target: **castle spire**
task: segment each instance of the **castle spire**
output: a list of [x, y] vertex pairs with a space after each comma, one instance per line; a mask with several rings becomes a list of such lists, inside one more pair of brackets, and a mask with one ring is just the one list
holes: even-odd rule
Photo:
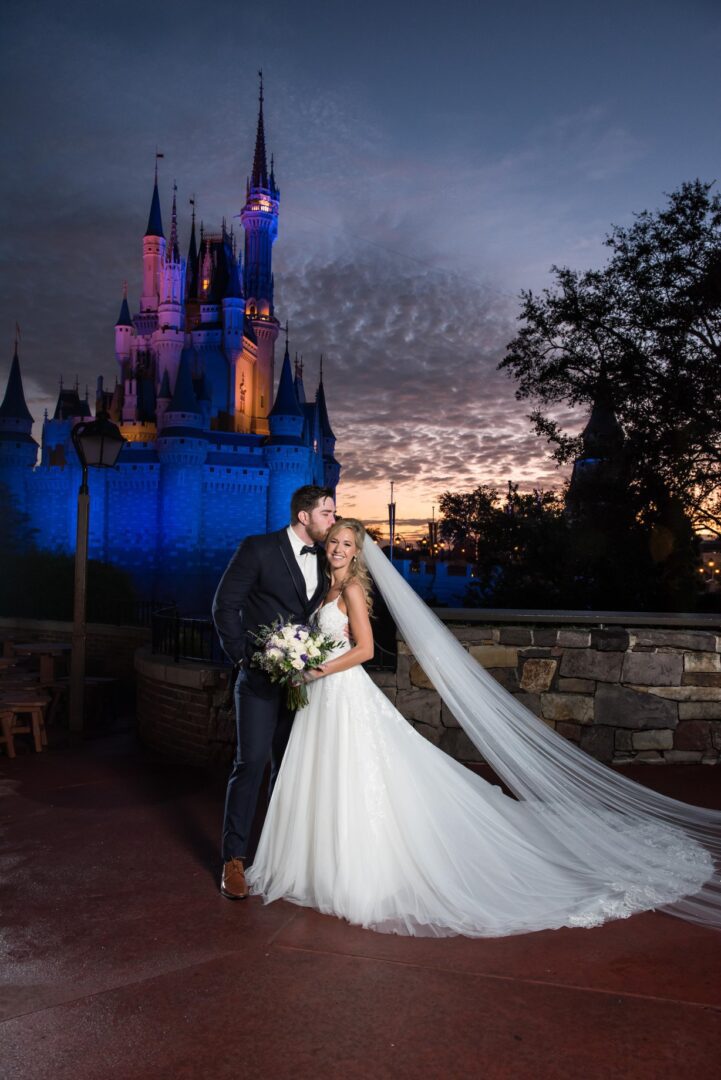
[[274, 405], [268, 417], [303, 417], [302, 411], [296, 395], [291, 367], [288, 345], [287, 340], [278, 389]]
[[116, 323], [116, 327], [122, 326], [133, 327], [133, 323], [131, 317], [127, 298], [128, 294], [127, 285], [127, 280], [123, 284], [123, 296], [119, 316]]
[[0, 407], [0, 420], [25, 421], [33, 422], [33, 418], [27, 406], [21, 377], [18, 353], [18, 343], [16, 338], [14, 352], [4, 398]]
[[269, 189], [264, 127], [263, 106], [264, 98], [262, 69], [258, 71], [259, 79], [259, 107], [253, 168], [251, 178], [251, 187]]
[[173, 186], [173, 196], [171, 216], [171, 231], [166, 258], [168, 262], [179, 262], [180, 260], [178, 241], [176, 197], [177, 189], [177, 185], [174, 181]]
[[316, 397], [319, 413], [319, 420], [321, 435], [324, 439], [336, 440], [330, 424], [327, 407], [323, 382], [323, 357], [321, 353], [320, 366], [320, 375], [318, 388]]
[[195, 195], [189, 200], [192, 208], [191, 226], [191, 230], [186, 270], [186, 284], [185, 293], [186, 299], [193, 299], [197, 298], [198, 288], [198, 250], [196, 241], [195, 220]]
[[145, 236], [151, 236], [164, 237], [162, 222], [158, 185], [158, 171], [157, 160], [160, 155], [156, 154], [155, 174], [153, 194], [151, 201], [151, 206]]

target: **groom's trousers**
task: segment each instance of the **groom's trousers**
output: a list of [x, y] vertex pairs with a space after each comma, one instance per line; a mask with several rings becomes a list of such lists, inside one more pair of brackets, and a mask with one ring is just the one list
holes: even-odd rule
[[268, 796], [271, 795], [289, 737], [295, 714], [286, 708], [284, 692], [280, 691], [269, 698], [260, 697], [249, 690], [245, 674], [242, 670], [235, 684], [235, 705], [237, 740], [235, 757], [227, 788], [222, 840], [222, 857], [224, 862], [234, 858], [246, 858], [262, 780], [269, 758], [271, 766]]

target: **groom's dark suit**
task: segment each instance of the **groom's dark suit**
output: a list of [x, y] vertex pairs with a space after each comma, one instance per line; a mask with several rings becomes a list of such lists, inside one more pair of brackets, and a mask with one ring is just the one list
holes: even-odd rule
[[213, 616], [221, 643], [230, 660], [241, 667], [235, 687], [237, 742], [234, 764], [228, 783], [223, 830], [223, 861], [245, 857], [263, 775], [269, 756], [271, 761], [270, 792], [275, 781], [290, 733], [294, 714], [285, 706], [285, 691], [260, 670], [249, 666], [250, 659], [257, 646], [253, 637], [261, 626], [270, 624], [279, 617], [305, 623], [319, 604], [327, 589], [324, 552], [318, 554], [318, 585], [313, 595], [308, 599], [306, 583], [287, 534], [284, 529], [271, 534], [246, 538], [237, 549], [220, 582], [213, 603]]

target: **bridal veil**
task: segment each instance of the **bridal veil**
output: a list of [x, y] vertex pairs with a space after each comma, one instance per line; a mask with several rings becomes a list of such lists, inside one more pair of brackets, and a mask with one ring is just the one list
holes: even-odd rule
[[[560, 846], [572, 864], [609, 880], [634, 881], [640, 893], [648, 892], [650, 882], [668, 881], [670, 896], [675, 881], [693, 880], [685, 861], [698, 862], [699, 846], [708, 853], [708, 878], [702, 887], [672, 903], [653, 905], [688, 920], [721, 929], [721, 812], [695, 807], [656, 793], [606, 767], [556, 733], [504, 689], [466, 651], [446, 627], [397, 572], [376, 544], [367, 537], [363, 548], [367, 566], [403, 638], [433, 684], [447, 707], [500, 779], [534, 817], [528, 839], [536, 854], [557, 860]], [[676, 844], [658, 843], [658, 836], [675, 836]]]

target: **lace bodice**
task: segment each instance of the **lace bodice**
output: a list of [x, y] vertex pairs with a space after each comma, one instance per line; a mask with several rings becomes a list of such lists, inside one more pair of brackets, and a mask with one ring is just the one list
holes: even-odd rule
[[333, 638], [340, 644], [330, 655], [329, 659], [340, 655], [348, 651], [351, 647], [351, 643], [345, 635], [345, 630], [348, 624], [348, 616], [340, 610], [338, 602], [340, 597], [321, 607], [318, 611], [316, 618], [317, 624], [323, 633]]

